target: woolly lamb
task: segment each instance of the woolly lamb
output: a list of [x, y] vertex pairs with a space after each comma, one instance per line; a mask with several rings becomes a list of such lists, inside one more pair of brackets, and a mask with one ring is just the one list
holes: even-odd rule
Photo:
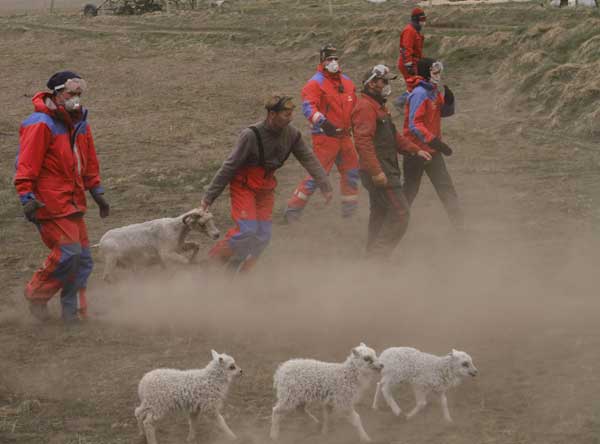
[[183, 410], [188, 413], [189, 432], [188, 441], [193, 442], [196, 438], [196, 420], [199, 414], [210, 415], [215, 419], [219, 428], [232, 440], [236, 439], [236, 435], [229, 428], [220, 412], [231, 382], [234, 378], [242, 373], [232, 357], [225, 354], [219, 354], [212, 349], [212, 361], [203, 369], [184, 370], [166, 369], [155, 369], [145, 374], [140, 381], [138, 388], [138, 393], [141, 404], [134, 410], [141, 436], [146, 438], [147, 444], [157, 444], [155, 433], [155, 423], [172, 411]]
[[277, 401], [273, 409], [272, 417], [271, 438], [276, 441], [279, 436], [280, 421], [283, 414], [297, 408], [302, 408], [318, 424], [318, 420], [307, 410], [308, 403], [317, 402], [323, 405], [323, 418], [322, 433], [327, 434], [329, 415], [334, 410], [345, 415], [348, 420], [358, 431], [361, 441], [370, 442], [370, 438], [363, 428], [360, 417], [354, 408], [373, 375], [381, 370], [383, 366], [378, 359], [374, 350], [362, 343], [354, 348], [344, 363], [328, 363], [310, 359], [292, 359], [281, 364], [274, 375], [274, 387], [276, 391]]
[[427, 397], [431, 392], [439, 394], [444, 417], [447, 422], [452, 422], [447, 403], [446, 392], [449, 388], [459, 385], [466, 376], [476, 376], [478, 372], [477, 368], [473, 365], [472, 359], [466, 352], [453, 350], [447, 355], [440, 357], [407, 347], [395, 347], [384, 350], [380, 356], [380, 360], [384, 365], [380, 382], [378, 383], [373, 403], [373, 410], [378, 408], [381, 394], [396, 416], [400, 415], [401, 410], [392, 395], [392, 389], [397, 385], [405, 381], [412, 385], [416, 399], [416, 407], [405, 416], [410, 419], [427, 405]]
[[[191, 230], [205, 233], [213, 239], [217, 239], [220, 234], [213, 221], [213, 217], [210, 212], [200, 209], [195, 209], [174, 218], [163, 218], [113, 229], [104, 234], [97, 245], [105, 259], [105, 265], [103, 279], [109, 281], [112, 277], [117, 264], [160, 263], [163, 267], [168, 263], [175, 263], [186, 264], [193, 261], [199, 250], [198, 244], [184, 241]], [[182, 253], [192, 250], [191, 259], [186, 258]]]

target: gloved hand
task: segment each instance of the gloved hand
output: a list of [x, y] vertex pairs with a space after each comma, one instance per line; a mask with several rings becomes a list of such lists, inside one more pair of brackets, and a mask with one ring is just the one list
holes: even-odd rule
[[40, 208], [46, 207], [43, 203], [34, 198], [35, 199], [28, 200], [23, 206], [23, 211], [26, 219], [31, 222], [37, 224], [37, 220], [35, 216], [36, 211]]
[[437, 138], [435, 138], [430, 142], [428, 144], [430, 147], [446, 156], [449, 156], [453, 154], [453, 150], [446, 144]]
[[336, 137], [341, 131], [341, 130], [337, 128], [327, 120], [326, 120], [322, 123], [321, 127], [322, 131], [328, 136], [332, 137]]
[[386, 186], [388, 182], [386, 174], [382, 171], [382, 172], [375, 176], [371, 176], [373, 177], [371, 178], [373, 182], [376, 187], [384, 187]]
[[104, 197], [104, 193], [92, 193], [92, 197], [98, 206], [99, 208], [99, 214], [101, 218], [105, 218], [109, 216], [110, 210], [110, 206]]
[[409, 63], [405, 63], [404, 65], [408, 73], [412, 75], [415, 75], [415, 68], [413, 63], [411, 62], [407, 62]]

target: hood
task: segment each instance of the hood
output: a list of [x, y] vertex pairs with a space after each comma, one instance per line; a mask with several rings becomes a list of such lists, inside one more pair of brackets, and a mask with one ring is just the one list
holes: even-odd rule
[[52, 98], [52, 93], [43, 91], [35, 94], [32, 99], [35, 112], [39, 112], [47, 114], [61, 121], [70, 126], [73, 126], [77, 123], [86, 120], [88, 110], [82, 107], [80, 110], [75, 113], [69, 113], [62, 107], [57, 107]]

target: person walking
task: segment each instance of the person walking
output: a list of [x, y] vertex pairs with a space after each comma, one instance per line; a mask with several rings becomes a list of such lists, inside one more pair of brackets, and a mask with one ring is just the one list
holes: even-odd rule
[[235, 271], [247, 271], [253, 266], [270, 241], [272, 233], [272, 214], [277, 183], [274, 172], [285, 164], [290, 154], [294, 155], [314, 179], [328, 203], [332, 196], [331, 185], [325, 171], [310, 148], [306, 146], [300, 132], [290, 124], [295, 106], [291, 97], [280, 94], [273, 94], [265, 102], [266, 115], [265, 119], [243, 130], [234, 149], [211, 181], [200, 205], [204, 209], [208, 209], [228, 184], [231, 196], [231, 214], [236, 226], [229, 230], [224, 239], [217, 242], [209, 252], [209, 258], [227, 265]]
[[417, 146], [399, 133], [392, 121], [390, 112], [386, 106], [386, 101], [391, 92], [390, 81], [396, 78], [386, 65], [375, 65], [363, 76], [363, 90], [352, 116], [354, 138], [360, 161], [360, 175], [363, 185], [369, 193], [370, 211], [368, 230], [367, 257], [388, 258], [402, 238], [408, 226], [409, 216], [409, 205], [402, 190], [401, 175], [398, 159], [398, 154], [427, 161], [431, 159], [431, 155]]
[[432, 159], [427, 163], [415, 158], [404, 158], [403, 168], [405, 180], [404, 184], [405, 194], [409, 204], [412, 204], [418, 193], [423, 173], [427, 174], [444, 206], [449, 217], [456, 228], [463, 229], [464, 219], [456, 191], [443, 157], [452, 155], [453, 151], [443, 140], [441, 128], [441, 118], [454, 115], [455, 101], [454, 94], [447, 85], [442, 85], [443, 63], [430, 58], [423, 58], [418, 63], [418, 81], [417, 85], [410, 94], [407, 100], [403, 131], [405, 136], [418, 146], [432, 155]]
[[[81, 97], [86, 88], [86, 82], [73, 71], [59, 71], [47, 81], [48, 92], [38, 92], [32, 99], [34, 112], [21, 124], [14, 182], [26, 218], [36, 226], [44, 243], [51, 251], [42, 267], [36, 271], [26, 286], [24, 293], [31, 313], [40, 320], [48, 320], [47, 303], [57, 291], [61, 290], [62, 319], [66, 322], [76, 321], [87, 314], [87, 303], [85, 293], [88, 279], [93, 267], [84, 215], [87, 207], [85, 191], [89, 191], [98, 206], [102, 218], [109, 216], [110, 207], [104, 196], [104, 189], [101, 184], [98, 161], [90, 126], [87, 120], [88, 113], [81, 103]], [[80, 296], [79, 307], [77, 297], [78, 291]]]
[[[329, 43], [320, 49], [320, 63], [315, 74], [302, 89], [302, 111], [311, 124], [313, 151], [328, 175], [334, 164], [340, 173], [341, 215], [346, 218], [351, 216], [356, 212], [358, 193], [358, 160], [351, 134], [351, 114], [356, 102], [356, 92], [354, 83], [342, 72], [336, 47]], [[297, 186], [284, 211], [285, 222], [291, 223], [299, 219], [310, 197], [316, 189], [314, 177], [308, 176]]]

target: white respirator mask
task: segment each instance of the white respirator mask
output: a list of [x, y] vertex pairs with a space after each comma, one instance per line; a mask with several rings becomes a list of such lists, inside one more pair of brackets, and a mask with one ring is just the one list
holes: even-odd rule
[[441, 79], [442, 73], [444, 68], [442, 62], [437, 61], [432, 64], [430, 72], [430, 82], [436, 85], [440, 85], [441, 83]]
[[64, 107], [68, 112], [79, 110], [81, 107], [81, 101], [79, 96], [74, 96], [69, 99], [65, 100]]
[[337, 60], [332, 60], [328, 62], [327, 62], [324, 67], [329, 72], [333, 74], [339, 72], [340, 68], [339, 64]]

